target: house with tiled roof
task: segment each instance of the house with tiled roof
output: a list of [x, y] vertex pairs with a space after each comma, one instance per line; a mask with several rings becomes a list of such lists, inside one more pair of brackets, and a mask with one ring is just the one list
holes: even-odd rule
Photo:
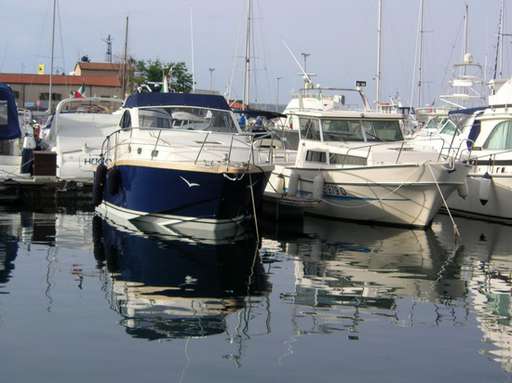
[[[122, 97], [121, 64], [107, 63], [80, 62], [75, 65], [74, 71], [70, 75], [58, 74], [52, 75], [52, 97], [54, 108], [60, 100], [69, 97], [80, 88], [83, 90], [86, 96], [111, 97]], [[44, 110], [48, 108], [50, 75], [45, 74], [5, 73], [0, 73], [0, 82], [10, 85], [16, 96], [18, 107], [23, 107], [36, 110]]]

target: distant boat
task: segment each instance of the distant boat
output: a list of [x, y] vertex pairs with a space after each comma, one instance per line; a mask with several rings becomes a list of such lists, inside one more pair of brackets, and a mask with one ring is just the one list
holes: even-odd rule
[[105, 137], [119, 128], [120, 114], [113, 113], [122, 107], [122, 100], [114, 98], [88, 97], [70, 98], [61, 101], [57, 106], [55, 112], [47, 129], [43, 129], [43, 139], [48, 149], [57, 153], [57, 175], [60, 179], [92, 184], [94, 172], [100, 161], [101, 147]]
[[210, 95], [167, 93], [140, 93], [129, 96], [125, 103], [120, 125], [121, 129], [108, 137], [105, 141], [102, 154], [106, 165], [99, 166], [96, 174], [94, 196], [98, 213], [126, 227], [167, 235], [188, 235], [205, 238], [217, 238], [235, 236], [242, 228], [242, 224], [257, 213], [268, 178], [273, 168], [271, 148], [261, 144], [260, 137], [249, 133], [242, 133], [226, 101], [222, 96]]

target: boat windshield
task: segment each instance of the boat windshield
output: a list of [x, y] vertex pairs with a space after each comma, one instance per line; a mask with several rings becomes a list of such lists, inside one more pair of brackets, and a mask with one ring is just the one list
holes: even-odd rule
[[238, 131], [230, 112], [212, 109], [188, 107], [162, 107], [160, 108], [141, 108], [139, 111], [139, 127], [144, 128], [169, 129], [176, 129], [197, 130], [218, 132], [231, 133], [237, 133]]
[[0, 101], [0, 126], [4, 126], [8, 124], [8, 112], [7, 101], [1, 100]]
[[103, 114], [111, 114], [117, 110], [122, 106], [122, 100], [97, 100], [77, 99], [66, 103], [62, 105], [60, 113], [80, 113]]
[[458, 136], [461, 132], [454, 122], [450, 120], [446, 120], [444, 124], [440, 129], [439, 133], [441, 134], [453, 136], [454, 134]]
[[329, 119], [322, 119], [322, 132], [324, 141], [359, 141], [363, 142], [368, 141], [400, 141], [404, 139], [400, 128], [400, 124], [399, 120], [369, 120]]
[[430, 119], [429, 120], [424, 128], [427, 129], [431, 129], [433, 130], [438, 129], [438, 128], [443, 126], [447, 119], [446, 117], [434, 117]]

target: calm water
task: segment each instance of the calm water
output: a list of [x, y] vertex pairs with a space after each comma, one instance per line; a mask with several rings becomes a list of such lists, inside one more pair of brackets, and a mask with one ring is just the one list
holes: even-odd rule
[[512, 382], [512, 330], [511, 319], [512, 227], [458, 219], [464, 242], [463, 247], [455, 249], [448, 220], [441, 215], [428, 232], [356, 225], [308, 218], [295, 234], [286, 224], [268, 230], [259, 250], [256, 241], [248, 239], [234, 244], [210, 245], [148, 238], [128, 233], [96, 219], [89, 213], [67, 214], [43, 214], [27, 212], [0, 212], [0, 345], [2, 380], [17, 382], [188, 382], [275, 381], [287, 379], [297, 382]]

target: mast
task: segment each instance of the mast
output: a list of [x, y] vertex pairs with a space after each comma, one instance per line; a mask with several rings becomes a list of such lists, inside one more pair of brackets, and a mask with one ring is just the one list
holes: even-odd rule
[[420, 11], [419, 34], [419, 52], [418, 81], [418, 106], [421, 106], [422, 102], [422, 92], [423, 70], [423, 45], [424, 23], [424, 0], [420, 0]]
[[[469, 42], [468, 44], [469, 38], [469, 7], [467, 3], [465, 5], [464, 27], [464, 36], [463, 57], [463, 63], [466, 64], [466, 56], [469, 52]], [[463, 67], [463, 76], [467, 75], [467, 67], [465, 64]]]
[[248, 106], [249, 102], [250, 92], [250, 83], [251, 61], [251, 32], [252, 10], [252, 0], [247, 0], [247, 17], [246, 34], [245, 57], [244, 83], [244, 93], [243, 102], [244, 108]]
[[505, 18], [505, 0], [501, 0], [501, 15], [500, 26], [499, 39], [501, 44], [500, 45], [500, 66], [499, 73], [501, 79], [503, 75], [504, 65], [504, 40]]
[[127, 15], [125, 25], [125, 36], [124, 49], [123, 60], [122, 81], [122, 97], [124, 98], [126, 94], [127, 88], [128, 79], [127, 78], [127, 66], [128, 36], [129, 18]]
[[53, 12], [52, 23], [51, 46], [51, 50], [50, 67], [49, 86], [48, 111], [51, 115], [52, 111], [52, 107], [53, 81], [54, 59], [55, 32], [55, 28], [56, 8], [56, 4], [57, 0], [53, 0]]
[[191, 47], [191, 55], [192, 75], [192, 91], [195, 91], [196, 78], [195, 73], [195, 59], [194, 46], [194, 42], [193, 15], [193, 10], [191, 6], [190, 11], [190, 27]]
[[376, 88], [376, 103], [378, 107], [381, 97], [381, 84], [382, 80], [381, 75], [382, 69], [381, 71], [382, 41], [382, 0], [378, 0], [378, 15], [377, 36], [378, 40], [377, 49], [377, 68], [376, 81], [377, 79]]

